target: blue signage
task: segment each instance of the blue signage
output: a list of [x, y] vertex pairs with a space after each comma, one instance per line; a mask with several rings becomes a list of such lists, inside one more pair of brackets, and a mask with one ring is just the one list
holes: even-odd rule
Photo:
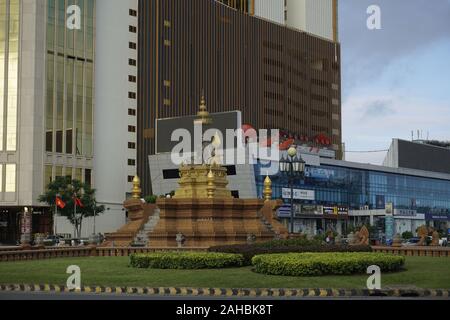
[[425, 216], [426, 220], [429, 221], [450, 221], [450, 215], [446, 214], [432, 213], [426, 213]]
[[388, 240], [392, 240], [394, 236], [395, 225], [395, 221], [393, 216], [387, 215], [385, 218], [385, 231], [386, 239]]

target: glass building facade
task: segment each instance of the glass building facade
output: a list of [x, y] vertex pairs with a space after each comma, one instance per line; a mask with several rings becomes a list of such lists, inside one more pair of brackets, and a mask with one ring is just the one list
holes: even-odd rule
[[[302, 203], [320, 205], [345, 206], [350, 209], [359, 210], [363, 208], [374, 209], [385, 209], [386, 203], [393, 203], [395, 209], [403, 209], [414, 210], [418, 213], [431, 214], [450, 218], [450, 180], [439, 179], [379, 171], [331, 165], [323, 165], [319, 166], [306, 166], [305, 179], [295, 179], [294, 186], [297, 189], [314, 190], [316, 200], [312, 201], [301, 200]], [[273, 185], [273, 197], [282, 199], [282, 188], [289, 188], [288, 178], [280, 174], [271, 177]], [[261, 165], [255, 165], [256, 180], [258, 197], [262, 197], [265, 177], [261, 173]]]
[[[78, 158], [91, 159], [93, 155], [94, 76], [95, 6], [95, 0], [47, 0], [46, 55], [46, 89], [45, 126], [46, 132], [45, 147], [46, 153], [74, 156]], [[74, 168], [70, 166], [55, 166], [47, 163], [44, 170], [44, 184], [48, 184], [54, 176], [70, 176], [75, 179], [91, 183], [92, 168]], [[66, 27], [66, 21], [75, 13], [67, 8], [73, 5], [79, 6], [81, 15], [81, 29], [71, 29]]]
[[[20, 7], [20, 0], [0, 0], [0, 152], [16, 153], [17, 149], [17, 137], [18, 123], [17, 119], [18, 101], [18, 70], [19, 63]], [[12, 163], [0, 164], [0, 192], [16, 193], [16, 164]]]

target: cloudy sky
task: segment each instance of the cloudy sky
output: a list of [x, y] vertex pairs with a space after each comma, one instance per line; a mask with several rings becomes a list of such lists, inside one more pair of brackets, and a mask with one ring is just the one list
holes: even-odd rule
[[[387, 150], [393, 137], [411, 140], [411, 130], [417, 136], [417, 130], [423, 131], [423, 138], [450, 140], [450, 0], [340, 0], [339, 5], [340, 40], [342, 48], [342, 82], [343, 138], [348, 151]], [[347, 153], [346, 159], [352, 161], [379, 164], [384, 160], [385, 152], [378, 153]], [[381, 30], [368, 30], [366, 22], [369, 16], [366, 12], [369, 5], [378, 5], [381, 10]]]

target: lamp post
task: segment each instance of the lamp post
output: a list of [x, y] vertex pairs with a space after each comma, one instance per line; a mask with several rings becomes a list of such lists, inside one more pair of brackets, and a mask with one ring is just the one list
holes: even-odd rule
[[95, 200], [93, 202], [93, 211], [94, 215], [93, 218], [94, 220], [93, 223], [94, 221], [93, 226], [93, 233], [95, 236], [96, 232], [96, 208], [97, 204]]
[[297, 157], [297, 148], [293, 146], [287, 151], [288, 157], [286, 158], [282, 157], [279, 164], [280, 168], [280, 172], [284, 175], [288, 177], [290, 192], [291, 215], [290, 216], [290, 231], [293, 235], [294, 231], [294, 209], [293, 205], [294, 193], [294, 183], [295, 179], [299, 177], [302, 178], [304, 174], [305, 170], [305, 161], [301, 157]]

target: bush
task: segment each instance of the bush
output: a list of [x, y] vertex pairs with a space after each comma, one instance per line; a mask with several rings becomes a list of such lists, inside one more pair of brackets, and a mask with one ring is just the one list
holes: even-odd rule
[[363, 246], [333, 245], [321, 245], [289, 246], [279, 246], [275, 247], [269, 246], [264, 246], [260, 244], [254, 244], [250, 245], [230, 245], [211, 247], [207, 250], [211, 252], [219, 252], [236, 254], [240, 254], [243, 256], [245, 265], [252, 265], [252, 258], [257, 255], [263, 254], [282, 253], [293, 253], [316, 252], [371, 252], [372, 250], [370, 246], [361, 245]]
[[265, 248], [292, 247], [309, 246], [320, 245], [322, 241], [316, 239], [310, 240], [305, 237], [307, 236], [300, 236], [302, 237], [291, 239], [273, 240], [266, 242], [253, 244], [253, 246]]
[[136, 254], [132, 254], [130, 257], [130, 266], [137, 268], [173, 269], [204, 269], [215, 268], [238, 267], [243, 266], [243, 255], [222, 253], [196, 252], [185, 252], [181, 253], [177, 252], [158, 252], [160, 253]]
[[378, 265], [383, 272], [397, 271], [404, 265], [405, 259], [403, 256], [396, 256], [388, 254], [376, 253], [290, 253], [288, 254], [278, 254], [260, 255], [256, 256], [251, 260], [256, 272], [271, 275], [298, 276], [342, 275], [366, 273], [368, 267], [372, 265]]
[[414, 236], [412, 232], [408, 231], [406, 231], [402, 233], [402, 238], [406, 240], [412, 238], [414, 237], [412, 236]]
[[144, 198], [145, 202], [149, 204], [153, 204], [156, 203], [157, 198], [158, 197], [154, 195], [151, 195], [147, 196]]

